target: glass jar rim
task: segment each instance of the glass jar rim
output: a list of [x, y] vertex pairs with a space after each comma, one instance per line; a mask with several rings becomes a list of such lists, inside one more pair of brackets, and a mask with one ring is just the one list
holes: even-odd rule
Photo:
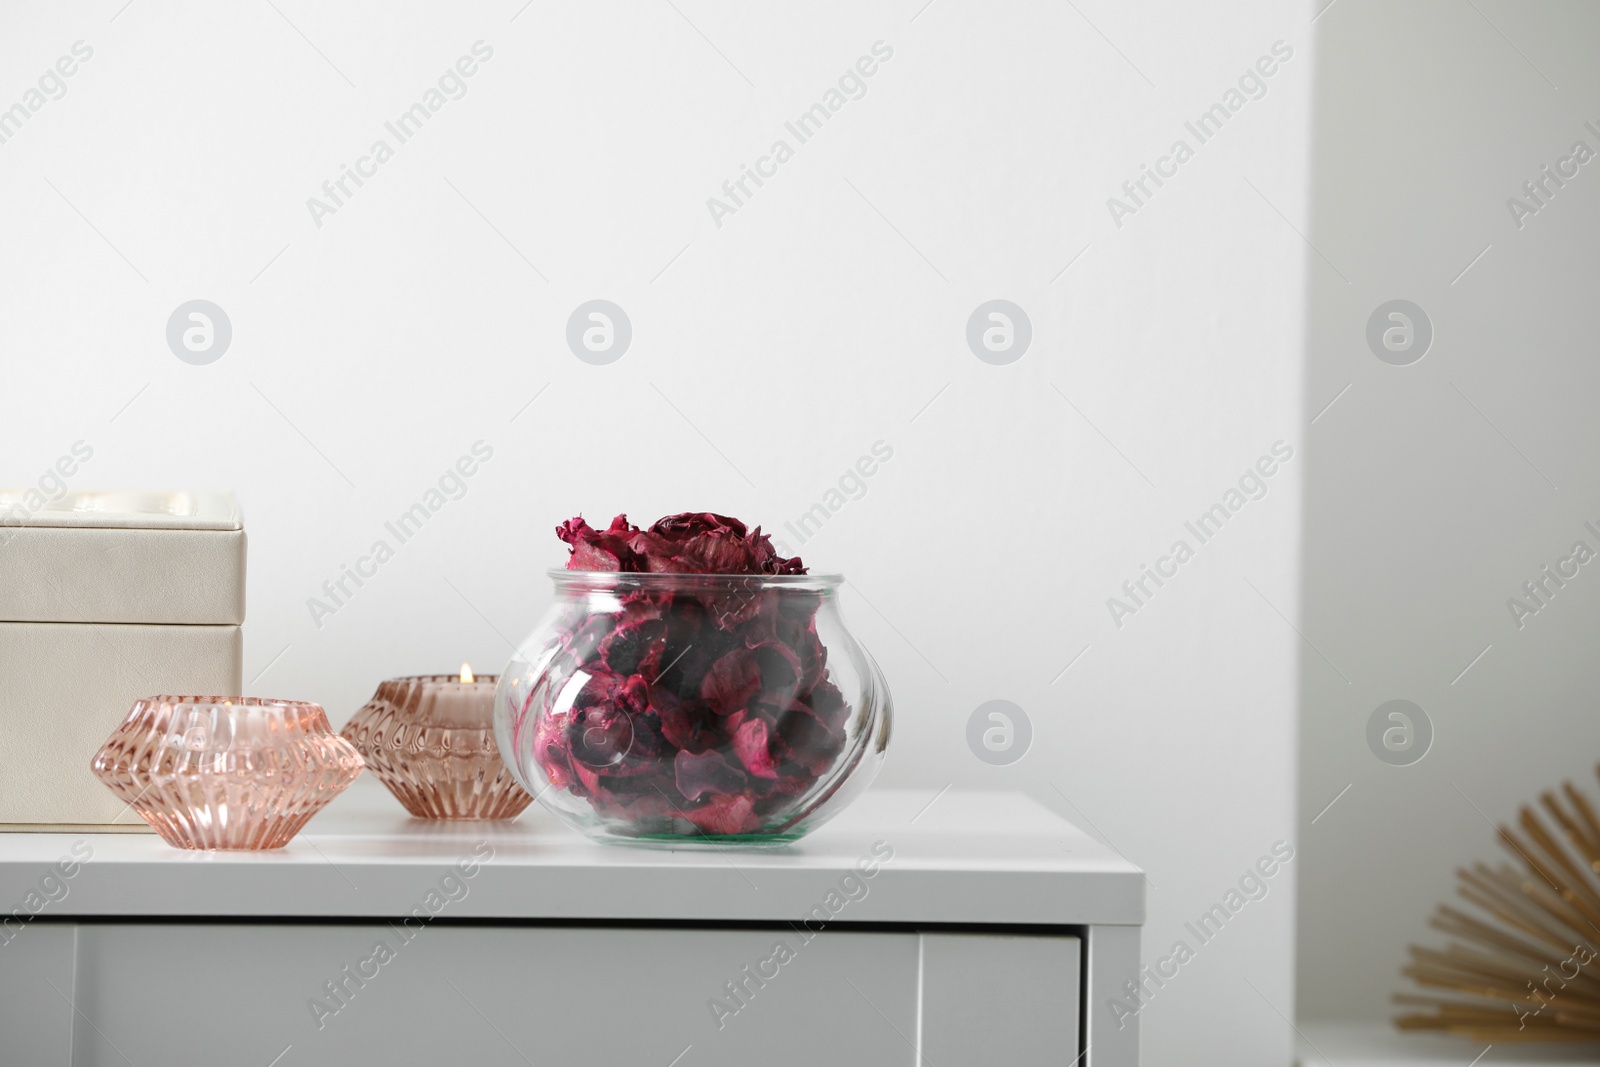
[[569, 570], [562, 568], [550, 568], [547, 573], [558, 589], [570, 589], [603, 591], [621, 587], [660, 591], [686, 591], [723, 589], [736, 585], [747, 589], [751, 582], [760, 588], [822, 592], [835, 590], [846, 581], [842, 574], [771, 575], [767, 574], [708, 574]]

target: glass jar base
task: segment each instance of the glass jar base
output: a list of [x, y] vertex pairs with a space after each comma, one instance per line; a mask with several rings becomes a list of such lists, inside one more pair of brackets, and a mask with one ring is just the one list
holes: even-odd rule
[[628, 834], [616, 834], [603, 831], [585, 830], [586, 835], [593, 840], [610, 845], [670, 851], [723, 851], [737, 849], [742, 851], [780, 849], [790, 846], [805, 836], [804, 832], [777, 834], [722, 835]]

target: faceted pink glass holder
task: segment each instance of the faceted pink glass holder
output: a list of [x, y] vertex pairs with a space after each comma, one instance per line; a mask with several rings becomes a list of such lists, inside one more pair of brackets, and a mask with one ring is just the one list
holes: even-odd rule
[[332, 730], [322, 707], [313, 703], [243, 697], [158, 696], [140, 700], [92, 760], [92, 772], [172, 845], [184, 849], [253, 850], [281, 848], [317, 813], [360, 775], [364, 763], [355, 748]]
[[427, 819], [509, 819], [519, 815], [533, 798], [517, 783], [501, 757], [493, 728], [493, 696], [498, 676], [481, 676], [467, 683], [452, 675], [395, 678], [381, 683], [371, 700], [344, 727], [342, 733], [361, 753], [367, 765], [413, 816]]

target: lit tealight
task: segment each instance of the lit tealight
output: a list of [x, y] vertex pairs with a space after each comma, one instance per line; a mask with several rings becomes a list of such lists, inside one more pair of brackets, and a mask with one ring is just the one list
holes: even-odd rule
[[469, 683], [473, 683], [475, 679], [469, 664], [465, 662], [462, 665], [460, 673], [460, 682], [464, 684]]

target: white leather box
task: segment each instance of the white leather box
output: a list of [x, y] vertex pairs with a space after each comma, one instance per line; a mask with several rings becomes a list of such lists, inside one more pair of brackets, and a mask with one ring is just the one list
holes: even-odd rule
[[215, 492], [70, 492], [41, 506], [36, 493], [0, 489], [0, 829], [53, 830], [70, 827], [143, 829], [145, 824], [90, 773], [91, 758], [137, 698], [160, 694], [231, 695], [240, 693], [246, 545], [242, 517], [231, 494]]

